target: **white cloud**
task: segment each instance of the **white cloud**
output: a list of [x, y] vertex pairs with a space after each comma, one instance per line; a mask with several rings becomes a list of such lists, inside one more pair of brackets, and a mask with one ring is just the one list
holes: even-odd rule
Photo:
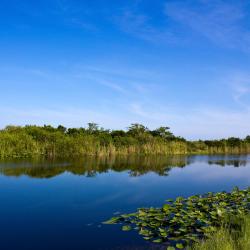
[[208, 106], [194, 108], [185, 108], [181, 109], [173, 107], [161, 106], [158, 105], [157, 109], [148, 105], [136, 103], [130, 104], [130, 112], [136, 115], [138, 120], [142, 121], [147, 126], [151, 128], [155, 128], [162, 125], [170, 126], [171, 130], [177, 135], [190, 139], [210, 139], [228, 137], [234, 136], [239, 137], [244, 137], [248, 134], [250, 134], [250, 110], [234, 111], [218, 107]]
[[155, 26], [150, 23], [150, 19], [147, 15], [138, 13], [132, 10], [126, 10], [119, 16], [115, 17], [116, 22], [123, 31], [134, 36], [143, 40], [157, 44], [172, 43], [179, 43], [179, 39], [174, 35], [174, 32], [169, 30], [164, 27], [160, 28]]
[[247, 14], [245, 10], [245, 1], [223, 1], [219, 0], [203, 1], [200, 0], [192, 1], [185, 0], [187, 1], [178, 1], [166, 3], [165, 10], [166, 16], [180, 23], [185, 26], [191, 28], [195, 32], [202, 35], [217, 44], [231, 48], [235, 48], [249, 51], [250, 47], [250, 31], [242, 24], [247, 21]]
[[125, 124], [129, 121], [121, 115], [115, 115], [111, 112], [107, 111], [99, 111], [87, 109], [71, 107], [65, 108], [50, 108], [45, 108], [47, 109], [39, 108], [0, 108], [1, 117], [0, 126], [2, 128], [8, 124], [15, 125], [23, 125], [32, 124], [39, 125], [50, 124], [54, 126], [61, 124], [68, 127], [80, 127], [84, 126], [89, 122], [95, 122], [104, 127], [109, 128], [116, 128], [118, 127], [123, 128]]
[[159, 15], [165, 14], [165, 20], [162, 20], [162, 24], [155, 25], [152, 16], [140, 10], [140, 3], [135, 7], [126, 9], [118, 16], [115, 19], [116, 24], [125, 32], [143, 40], [157, 44], [189, 44], [194, 42], [195, 36], [200, 35], [214, 43], [225, 48], [238, 49], [246, 52], [250, 52], [250, 31], [246, 23], [248, 23], [247, 1], [235, 1], [209, 0], [196, 0], [192, 1], [188, 0], [179, 0], [175, 1], [166, 1], [164, 5], [159, 5], [158, 9]]
[[235, 102], [241, 106], [243, 108], [250, 110], [250, 105], [249, 101], [246, 101], [246, 99], [249, 100], [250, 94], [250, 74], [239, 72], [233, 75], [230, 80], [230, 84], [232, 89], [232, 96]]
[[[22, 125], [29, 124], [50, 124], [55, 125], [62, 124], [69, 127], [78, 126], [83, 126], [88, 122], [93, 121], [98, 123], [106, 128], [112, 128], [117, 129], [126, 127], [130, 124], [136, 122], [142, 123], [151, 129], [161, 126], [170, 126], [171, 130], [177, 135], [183, 136], [190, 139], [204, 138], [217, 138], [233, 136], [238, 136], [243, 137], [250, 133], [250, 111], [247, 100], [250, 93], [250, 76], [245, 72], [220, 73], [217, 80], [219, 85], [225, 86], [226, 93], [222, 92], [230, 100], [231, 97], [233, 110], [223, 103], [217, 104], [203, 103], [203, 106], [196, 106], [189, 102], [183, 105], [177, 102], [174, 106], [172, 101], [159, 96], [159, 93], [166, 90], [158, 89], [156, 84], [151, 83], [157, 75], [157, 72], [148, 72], [145, 77], [143, 71], [134, 69], [130, 69], [104, 68], [87, 69], [83, 68], [73, 67], [68, 70], [67, 74], [60, 77], [71, 84], [75, 82], [80, 85], [81, 81], [76, 81], [75, 77], [79, 77], [86, 84], [88, 78], [92, 78], [93, 84], [100, 84], [112, 90], [115, 90], [115, 94], [106, 101], [107, 97], [99, 96], [100, 100], [103, 104], [102, 107], [95, 104], [96, 100], [88, 100], [88, 107], [93, 107], [90, 109], [85, 108], [83, 104], [77, 102], [73, 108], [69, 102], [61, 107], [55, 107], [56, 103], [46, 103], [47, 109], [34, 106], [28, 107], [0, 107], [1, 120], [0, 125], [2, 127], [8, 124], [18, 124]], [[24, 74], [36, 75], [52, 82], [58, 77], [57, 73], [50, 74], [46, 71], [35, 69], [25, 69]], [[178, 100], [178, 94], [174, 89], [172, 94], [176, 95], [174, 100]], [[80, 89], [88, 91], [83, 85]], [[197, 97], [194, 93], [193, 98]], [[120, 93], [118, 96], [116, 92]]]

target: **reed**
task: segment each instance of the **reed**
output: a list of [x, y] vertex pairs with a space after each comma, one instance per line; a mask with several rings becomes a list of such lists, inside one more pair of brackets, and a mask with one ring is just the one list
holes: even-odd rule
[[219, 140], [201, 141], [188, 141], [183, 138], [177, 137], [170, 132], [166, 126], [152, 131], [141, 125], [135, 124], [126, 131], [115, 131], [105, 130], [96, 126], [93, 129], [93, 123], [87, 128], [71, 128], [67, 129], [62, 126], [55, 128], [51, 126], [26, 126], [22, 127], [18, 126], [8, 126], [4, 129], [0, 130], [0, 158], [15, 157], [31, 157], [39, 155], [49, 157], [74, 157], [86, 155], [106, 156], [113, 155], [127, 155], [131, 154], [146, 155], [166, 155], [189, 154], [243, 154], [250, 153], [250, 138], [248, 135], [245, 139], [231, 138]]
[[[231, 221], [231, 224], [222, 226], [217, 232], [211, 235], [210, 235], [209, 239], [205, 240], [202, 241], [194, 245], [187, 250], [249, 250], [250, 248], [250, 215], [245, 215], [247, 216], [241, 216], [236, 218]], [[236, 221], [236, 226], [238, 223], [237, 230], [233, 229], [235, 228], [235, 219]]]

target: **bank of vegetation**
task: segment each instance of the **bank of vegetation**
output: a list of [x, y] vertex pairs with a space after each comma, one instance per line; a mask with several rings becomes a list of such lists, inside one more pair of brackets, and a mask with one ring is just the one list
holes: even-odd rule
[[211, 234], [209, 238], [201, 241], [188, 248], [188, 250], [249, 250], [250, 248], [250, 215], [245, 215], [247, 216], [238, 216], [234, 218], [232, 218], [232, 221], [222, 226], [215, 233]]
[[117, 154], [121, 155], [136, 154], [144, 155], [157, 154], [167, 155], [174, 154], [227, 154], [250, 153], [250, 135], [243, 139], [231, 137], [227, 139], [198, 141], [188, 141], [183, 138], [173, 135], [170, 131], [168, 127], [161, 127], [152, 131], [140, 124], [132, 124], [126, 131], [122, 130], [108, 130], [101, 128], [96, 123], [89, 123], [86, 128], [66, 128], [60, 125], [56, 128], [49, 125], [39, 126], [30, 125], [24, 126], [8, 126], [0, 131], [0, 158], [15, 157], [29, 157], [39, 155], [50, 157], [70, 157], [86, 155], [93, 155], [104, 156]]

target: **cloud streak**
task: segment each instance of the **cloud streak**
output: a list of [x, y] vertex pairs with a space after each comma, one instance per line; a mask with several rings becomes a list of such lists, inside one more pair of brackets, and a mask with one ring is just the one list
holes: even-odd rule
[[231, 49], [238, 49], [246, 52], [250, 52], [250, 31], [246, 23], [248, 23], [249, 13], [245, 10], [248, 4], [247, 1], [197, 0], [193, 1], [187, 0], [179, 0], [175, 1], [166, 1], [165, 4], [159, 5], [158, 10], [159, 15], [165, 15], [165, 21], [160, 25], [154, 25], [154, 18], [150, 15], [140, 11], [139, 5], [135, 8], [125, 9], [121, 15], [116, 17], [116, 22], [123, 31], [143, 40], [157, 44], [175, 44], [180, 45], [193, 43], [197, 36], [202, 36], [217, 45]]
[[130, 112], [136, 115], [138, 120], [144, 122], [148, 126], [152, 128], [162, 125], [170, 126], [175, 134], [191, 139], [210, 139], [237, 136], [244, 137], [250, 133], [249, 125], [250, 121], [250, 110], [232, 111], [232, 110], [209, 106], [205, 106], [198, 108], [180, 109], [176, 107], [170, 107], [158, 105], [157, 109], [149, 105], [138, 103], [132, 103], [130, 106]]
[[99, 111], [88, 109], [72, 107], [64, 108], [41, 108], [37, 107], [31, 108], [26, 107], [25, 110], [22, 108], [10, 108], [0, 108], [0, 112], [2, 117], [0, 124], [2, 128], [8, 124], [19, 125], [35, 124], [38, 125], [50, 124], [56, 126], [62, 124], [68, 127], [83, 127], [89, 122], [93, 121], [108, 128], [115, 128], [115, 126], [121, 127], [128, 121], [118, 114], [114, 117], [113, 113], [108, 111]]
[[[38, 107], [28, 108], [0, 108], [2, 119], [1, 127], [7, 124], [23, 124], [35, 123], [40, 124], [49, 123], [57, 125], [64, 124], [67, 126], [80, 126], [90, 121], [94, 121], [108, 128], [123, 128], [131, 123], [137, 122], [142, 123], [151, 128], [163, 125], [170, 126], [175, 134], [193, 139], [196, 138], [216, 138], [232, 136], [245, 136], [250, 133], [249, 127], [250, 119], [250, 104], [248, 100], [250, 93], [250, 75], [245, 72], [235, 72], [224, 76], [223, 80], [217, 79], [219, 85], [223, 85], [230, 91], [225, 94], [235, 102], [232, 109], [227, 108], [223, 105], [214, 106], [208, 103], [204, 103], [200, 108], [193, 105], [180, 106], [177, 102], [175, 106], [171, 101], [159, 98], [159, 91], [156, 84], [153, 84], [154, 76], [157, 72], [150, 72], [144, 77], [144, 72], [139, 69], [121, 69], [112, 67], [112, 69], [97, 67], [87, 67], [76, 65], [71, 68], [65, 77], [59, 77], [55, 71], [51, 76], [49, 71], [45, 71], [37, 68], [24, 69], [22, 74], [28, 75], [34, 75], [44, 80], [42, 81], [48, 83], [57, 79], [59, 84], [63, 78], [65, 82], [70, 82], [69, 87], [73, 83], [79, 86], [85, 84], [96, 84], [96, 90], [101, 85], [112, 91], [113, 97], [106, 102], [103, 95], [99, 96], [101, 103], [105, 104], [103, 108], [95, 106], [95, 100], [89, 100], [89, 104], [93, 105], [93, 110], [82, 107], [75, 107], [61, 108], [42, 109]], [[6, 67], [2, 72], [22, 73], [22, 68], [15, 68], [12, 70]], [[118, 91], [119, 95], [113, 93]]]
[[140, 14], [135, 12], [135, 11], [130, 10], [126, 10], [119, 16], [115, 18], [119, 26], [123, 31], [136, 37], [143, 40], [157, 44], [170, 43], [176, 43], [179, 41], [176, 37], [173, 33], [173, 32], [168, 30], [163, 27], [162, 29], [157, 28], [150, 24], [150, 17], [144, 14]]
[[205, 1], [207, 0], [189, 1], [178, 1], [170, 3], [166, 3], [165, 10], [166, 15], [176, 21], [194, 31], [194, 32], [203, 36], [215, 43], [230, 48], [242, 49], [249, 52], [250, 48], [250, 32], [243, 24], [243, 22], [247, 16], [245, 9], [246, 6], [245, 1], [223, 1], [217, 0]]
[[[42, 125], [47, 124], [51, 124], [55, 126], [62, 124], [68, 127], [77, 127], [84, 126], [89, 122], [93, 121], [107, 128], [118, 129], [127, 127], [130, 124], [136, 122], [142, 123], [151, 129], [164, 125], [170, 126], [172, 131], [177, 135], [185, 137], [189, 139], [213, 139], [234, 136], [243, 138], [250, 133], [249, 127], [250, 119], [250, 111], [246, 110], [238, 112], [233, 112], [230, 110], [220, 109], [213, 107], [208, 107], [186, 110], [181, 110], [174, 108], [159, 107], [158, 111], [140, 103], [134, 103], [127, 107], [128, 111], [124, 108], [119, 110], [119, 113], [113, 113], [111, 105], [109, 109], [100, 110], [100, 111], [88, 109], [72, 107], [64, 108], [55, 108], [49, 107], [45, 109], [39, 108], [15, 108], [1, 108], [0, 111], [2, 117], [0, 127], [4, 127], [8, 124], [16, 124], [20, 125], [33, 124]], [[126, 112], [126, 116], [122, 115]]]

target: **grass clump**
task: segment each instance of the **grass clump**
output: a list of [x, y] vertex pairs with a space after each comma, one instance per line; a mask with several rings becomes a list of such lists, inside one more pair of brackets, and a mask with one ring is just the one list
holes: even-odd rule
[[206, 239], [194, 244], [192, 247], [188, 248], [188, 250], [250, 250], [250, 215], [245, 216], [239, 216], [232, 218], [216, 232], [212, 234]]

